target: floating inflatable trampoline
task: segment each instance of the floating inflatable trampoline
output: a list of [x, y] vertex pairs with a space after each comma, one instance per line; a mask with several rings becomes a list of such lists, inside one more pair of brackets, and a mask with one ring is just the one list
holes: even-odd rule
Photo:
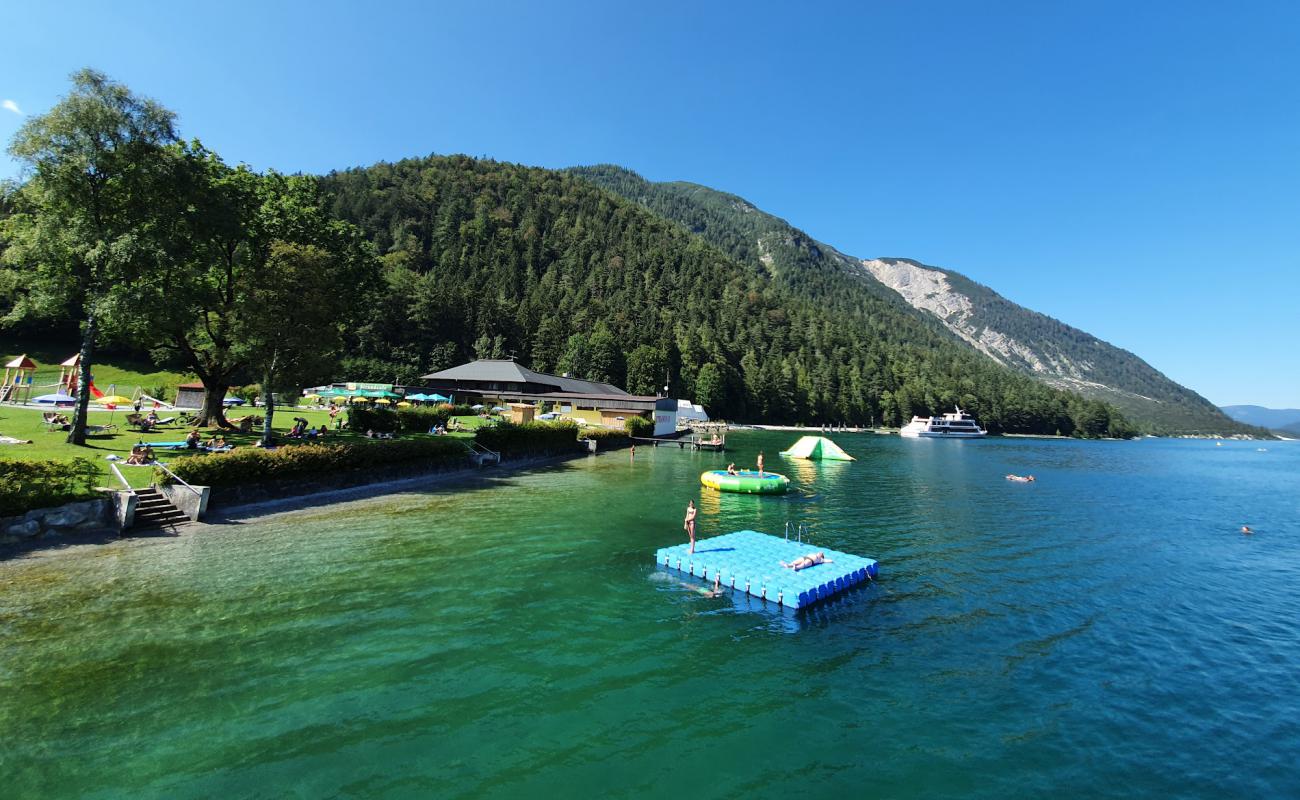
[[765, 470], [761, 475], [758, 471], [747, 470], [732, 474], [724, 470], [714, 470], [702, 473], [700, 479], [702, 484], [719, 491], [740, 493], [777, 494], [786, 492], [790, 482], [786, 476]]
[[828, 438], [817, 436], [803, 436], [789, 450], [779, 453], [783, 456], [819, 460], [834, 460], [851, 461], [856, 460]]

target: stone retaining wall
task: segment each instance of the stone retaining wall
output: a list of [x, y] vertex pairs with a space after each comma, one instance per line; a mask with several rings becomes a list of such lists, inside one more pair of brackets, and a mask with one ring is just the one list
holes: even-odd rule
[[108, 498], [75, 502], [56, 507], [32, 510], [20, 516], [0, 517], [0, 544], [12, 544], [34, 539], [42, 539], [71, 534], [115, 534], [119, 532], [118, 517], [113, 502]]

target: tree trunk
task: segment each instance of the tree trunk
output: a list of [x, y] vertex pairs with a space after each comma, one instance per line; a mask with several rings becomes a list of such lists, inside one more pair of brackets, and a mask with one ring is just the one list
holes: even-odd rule
[[195, 424], [199, 426], [219, 427], [228, 429], [234, 427], [225, 418], [223, 402], [230, 386], [224, 382], [212, 384], [205, 382], [204, 391], [203, 407]]
[[272, 431], [274, 408], [274, 394], [272, 386], [273, 375], [269, 368], [264, 374], [261, 389], [264, 400], [264, 418], [261, 441], [264, 447], [270, 447], [273, 443], [273, 436]]
[[81, 446], [85, 445], [89, 401], [91, 397], [91, 369], [97, 331], [97, 322], [94, 310], [87, 312], [87, 317], [82, 329], [82, 340], [79, 363], [80, 374], [79, 375], [77, 401], [70, 431], [66, 441], [70, 444]]

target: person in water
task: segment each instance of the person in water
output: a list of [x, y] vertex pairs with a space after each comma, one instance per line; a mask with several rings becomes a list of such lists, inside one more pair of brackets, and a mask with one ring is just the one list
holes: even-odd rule
[[1033, 482], [1036, 480], [1033, 475], [1025, 476], [1021, 476], [1012, 474], [1008, 474], [1005, 480], [1016, 482]]
[[697, 514], [697, 510], [692, 500], [690, 500], [686, 510], [684, 522], [684, 528], [688, 534], [690, 541], [690, 553], [694, 553], [695, 547], [695, 522]]
[[1253, 530], [1250, 527], [1243, 525], [1240, 530], [1241, 533], [1247, 535], [1253, 534]]
[[759, 474], [759, 478], [763, 478], [764, 466], [764, 459], [762, 451], [760, 451], [757, 457], [757, 470]]
[[819, 551], [798, 558], [789, 563], [781, 562], [781, 566], [797, 571], [819, 564], [828, 563], [833, 563], [832, 559], [827, 559], [823, 551]]

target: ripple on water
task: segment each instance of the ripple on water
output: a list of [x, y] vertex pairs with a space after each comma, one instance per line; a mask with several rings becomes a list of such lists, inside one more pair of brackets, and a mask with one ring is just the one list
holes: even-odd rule
[[[1300, 450], [1282, 445], [1261, 454], [1188, 442], [1088, 443], [1018, 440], [942, 444], [866, 436], [838, 437], [857, 463], [786, 465], [802, 492], [788, 499], [721, 496], [700, 490], [698, 472], [788, 445], [788, 434], [732, 434], [725, 456], [664, 450], [589, 459], [484, 481], [210, 526], [195, 536], [122, 542], [0, 564], [0, 721], [7, 743], [0, 776], [15, 796], [449, 796], [664, 796], [688, 790], [710, 796], [862, 792], [894, 797], [1042, 795], [1062, 789], [1111, 796], [1291, 796], [1299, 794], [1297, 707]], [[810, 547], [833, 547], [881, 559], [882, 580], [801, 614], [775, 613], [744, 597], [709, 598], [649, 562], [654, 549], [679, 538], [686, 499], [697, 499], [703, 536], [748, 527], [780, 534], [786, 522], [811, 526]], [[1036, 474], [1036, 484], [1008, 484], [1007, 472]], [[1248, 521], [1259, 535], [1236, 533]]]

